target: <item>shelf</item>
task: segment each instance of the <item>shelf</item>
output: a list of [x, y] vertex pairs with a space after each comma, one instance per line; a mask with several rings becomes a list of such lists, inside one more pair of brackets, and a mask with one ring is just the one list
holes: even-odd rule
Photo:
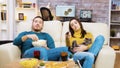
[[18, 10], [35, 10], [35, 8], [15, 8]]
[[110, 39], [120, 39], [120, 37], [110, 37]]
[[120, 10], [120, 9], [112, 9], [111, 12], [119, 12]]
[[120, 22], [116, 22], [118, 23], [110, 23], [110, 25], [120, 26]]
[[116, 53], [120, 53], [120, 50], [115, 50]]
[[6, 20], [1, 20], [0, 23], [6, 23]]

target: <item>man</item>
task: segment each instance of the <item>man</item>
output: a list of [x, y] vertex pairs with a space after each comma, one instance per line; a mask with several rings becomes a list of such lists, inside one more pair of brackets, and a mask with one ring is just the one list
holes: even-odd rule
[[[13, 44], [21, 47], [22, 57], [25, 58], [33, 58], [34, 56], [34, 51], [36, 50], [40, 51], [40, 59], [42, 59], [46, 61], [49, 60], [59, 60], [60, 58], [60, 53], [64, 51], [67, 52], [68, 50], [68, 48], [66, 47], [55, 48], [54, 40], [52, 38], [48, 33], [42, 32], [41, 31], [43, 27], [44, 23], [43, 19], [39, 16], [37, 16], [33, 19], [32, 26], [32, 30], [28, 32], [26, 31], [19, 34], [18, 37], [15, 38], [13, 42]], [[41, 39], [44, 40], [48, 41], [47, 42], [47, 46], [38, 47], [34, 47], [32, 44], [32, 41], [36, 41]]]

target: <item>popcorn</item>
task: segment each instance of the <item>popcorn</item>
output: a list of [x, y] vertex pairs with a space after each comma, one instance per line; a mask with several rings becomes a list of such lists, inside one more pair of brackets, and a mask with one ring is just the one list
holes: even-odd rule
[[32, 42], [33, 46], [38, 47], [45, 46], [46, 44], [46, 40], [37, 40], [39, 41], [34, 41]]
[[23, 68], [35, 68], [33, 67], [37, 66], [38, 62], [38, 60], [34, 58], [30, 58], [28, 59], [24, 59], [19, 62], [21, 66], [22, 64]]

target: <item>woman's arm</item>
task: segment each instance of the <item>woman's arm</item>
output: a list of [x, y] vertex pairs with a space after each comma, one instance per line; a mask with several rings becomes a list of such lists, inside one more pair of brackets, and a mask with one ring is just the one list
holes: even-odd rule
[[65, 35], [66, 42], [66, 46], [70, 47], [70, 41], [71, 33], [69, 32], [68, 31]]
[[88, 46], [88, 50], [92, 45], [93, 41], [94, 41], [92, 33], [90, 33], [88, 32], [85, 37], [86, 38], [91, 39], [91, 42], [85, 46]]
[[[83, 51], [88, 50], [91, 46], [93, 42], [93, 35], [91, 33], [87, 33], [84, 38], [84, 42], [81, 44], [79, 44], [79, 47], [75, 47], [73, 50], [76, 52], [79, 51]], [[90, 40], [89, 41], [89, 39], [90, 39]]]

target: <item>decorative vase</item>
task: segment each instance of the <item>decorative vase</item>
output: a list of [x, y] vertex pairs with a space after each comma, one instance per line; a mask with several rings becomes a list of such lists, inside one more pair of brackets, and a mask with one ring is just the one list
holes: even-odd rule
[[115, 37], [115, 30], [111, 30], [110, 32], [110, 36]]

